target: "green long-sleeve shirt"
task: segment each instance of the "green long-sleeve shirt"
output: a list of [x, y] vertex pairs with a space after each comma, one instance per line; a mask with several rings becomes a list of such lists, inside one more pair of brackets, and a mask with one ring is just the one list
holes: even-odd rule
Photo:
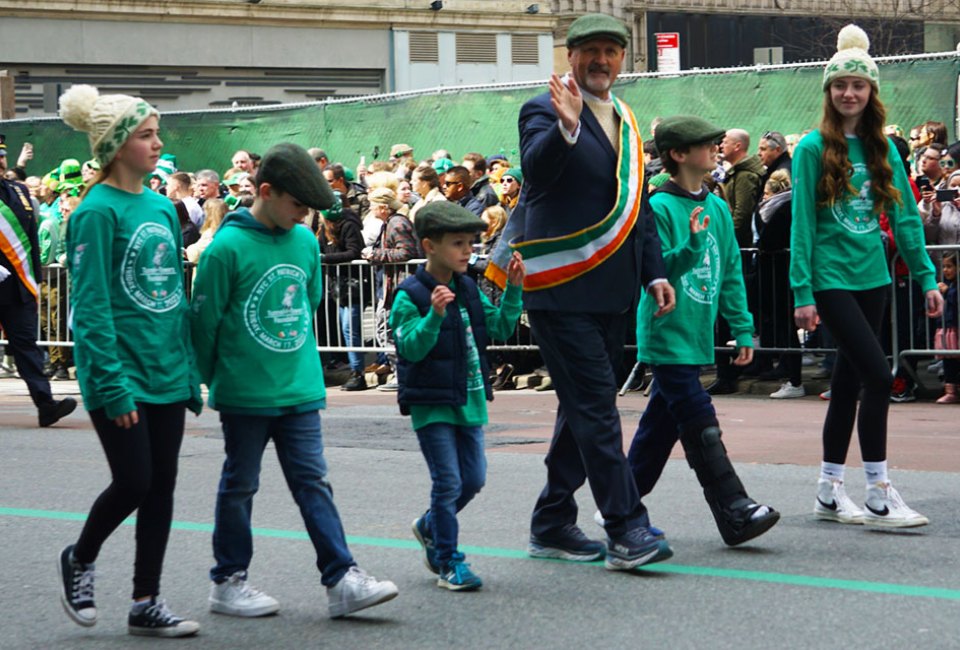
[[71, 281], [71, 304], [78, 380], [87, 410], [103, 408], [110, 419], [135, 410], [135, 403], [165, 404], [185, 401], [198, 414], [202, 405], [197, 374], [193, 360], [187, 316], [188, 307], [184, 291], [180, 231], [175, 209], [169, 200], [146, 189], [136, 195], [101, 183], [93, 187], [70, 219], [67, 234], [68, 265]]
[[[752, 347], [753, 319], [748, 310], [741, 266], [741, 257], [735, 236], [733, 222], [727, 203], [705, 189], [697, 198], [670, 182], [653, 194], [650, 200], [662, 246], [667, 278], [675, 289], [677, 298], [675, 310], [660, 317], [653, 317], [659, 307], [648, 292], [643, 295], [638, 310], [637, 325], [638, 359], [651, 364], [703, 365], [712, 363], [714, 358], [714, 324], [718, 311], [727, 319], [738, 346]], [[705, 208], [699, 219], [710, 218], [707, 229], [691, 236], [689, 223], [692, 211], [699, 206]]]
[[[816, 187], [822, 173], [823, 141], [819, 131], [813, 131], [802, 139], [795, 149], [792, 168], [793, 182], [790, 278], [797, 308], [814, 304], [813, 292], [834, 289], [865, 290], [887, 285], [891, 280], [879, 224], [879, 214], [874, 212], [874, 202], [864, 151], [859, 138], [847, 136], [848, 157], [853, 167], [852, 184], [857, 193], [831, 205], [818, 206]], [[893, 184], [900, 192], [904, 204], [893, 206], [887, 213], [898, 249], [914, 277], [925, 292], [936, 288], [934, 268], [924, 248], [923, 226], [904, 168], [894, 145], [890, 141], [888, 159], [893, 171]]]
[[[487, 423], [488, 419], [484, 386], [484, 379], [481, 375], [478, 351], [470, 326], [470, 320], [464, 304], [459, 300], [448, 305], [447, 309], [456, 307], [460, 309], [468, 355], [467, 380], [467, 400], [465, 406], [410, 405], [412, 428], [417, 430], [427, 425], [440, 422], [462, 426], [481, 426]], [[406, 291], [399, 290], [392, 306], [390, 321], [399, 355], [414, 363], [424, 359], [437, 343], [443, 319], [431, 308], [423, 316]], [[522, 309], [522, 288], [508, 283], [499, 308], [493, 305], [485, 295], [480, 294], [488, 336], [492, 339], [504, 340], [512, 334]]]

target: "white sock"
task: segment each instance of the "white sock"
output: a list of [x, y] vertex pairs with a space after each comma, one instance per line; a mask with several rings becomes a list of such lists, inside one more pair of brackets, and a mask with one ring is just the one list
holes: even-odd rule
[[843, 481], [845, 466], [844, 464], [839, 464], [823, 461], [821, 464], [821, 478], [823, 479], [835, 481]]
[[888, 483], [887, 460], [876, 462], [864, 462], [863, 464], [867, 485], [870, 486], [879, 483]]

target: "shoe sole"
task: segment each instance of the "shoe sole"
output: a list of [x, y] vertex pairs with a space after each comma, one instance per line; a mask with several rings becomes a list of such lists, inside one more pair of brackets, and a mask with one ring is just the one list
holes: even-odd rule
[[447, 589], [451, 591], [474, 591], [479, 590], [482, 586], [482, 580], [475, 583], [461, 585], [457, 585], [440, 578], [437, 582], [438, 587]]
[[424, 564], [428, 570], [437, 575], [439, 575], [439, 568], [432, 566], [429, 561], [428, 548], [425, 540], [422, 536], [417, 525], [419, 518], [413, 520], [412, 529], [413, 534], [423, 549], [424, 555]]
[[389, 601], [395, 598], [399, 594], [395, 586], [391, 591], [384, 593], [373, 595], [363, 600], [355, 602], [349, 605], [339, 605], [335, 607], [331, 605], [329, 608], [329, 614], [331, 618], [340, 618], [348, 615]]
[[865, 514], [864, 519], [864, 524], [870, 526], [885, 528], [908, 528], [924, 526], [929, 524], [929, 520], [925, 516], [921, 519], [901, 520], [884, 519], [873, 517]]
[[[616, 571], [628, 571], [646, 564], [652, 563], [657, 556], [661, 553], [660, 544], [648, 552], [636, 558], [630, 559], [612, 555], [607, 553], [604, 566], [607, 570]], [[670, 551], [670, 556], [672, 556], [672, 551]]]
[[562, 549], [531, 544], [528, 547], [528, 553], [530, 557], [540, 559], [556, 559], [575, 562], [591, 562], [600, 559], [604, 557], [604, 551], [587, 554], [578, 554]]
[[199, 630], [199, 624], [191, 621], [192, 625], [188, 625], [182, 624], [175, 627], [161, 628], [151, 628], [128, 626], [128, 634], [135, 636], [169, 638], [177, 638], [195, 635]]
[[820, 508], [819, 503], [815, 506], [814, 513], [815, 517], [820, 520], [850, 525], [863, 525], [865, 522], [863, 515], [847, 516], [843, 516], [834, 511]]
[[82, 618], [71, 606], [64, 592], [64, 580], [62, 564], [62, 551], [61, 556], [57, 559], [57, 569], [60, 580], [60, 601], [67, 615], [76, 623], [84, 627], [91, 627], [95, 625], [97, 621], [96, 614], [93, 619]]
[[720, 532], [725, 544], [732, 547], [739, 545], [756, 538], [768, 531], [780, 520], [780, 513], [774, 510], [770, 510], [770, 512], [759, 519], [752, 521], [741, 533], [734, 535], [729, 534], [724, 535], [722, 529]]
[[275, 614], [279, 611], [280, 607], [279, 603], [250, 608], [238, 609], [220, 601], [216, 601], [211, 599], [209, 608], [211, 612], [219, 614], [244, 618], [250, 618], [261, 617]]

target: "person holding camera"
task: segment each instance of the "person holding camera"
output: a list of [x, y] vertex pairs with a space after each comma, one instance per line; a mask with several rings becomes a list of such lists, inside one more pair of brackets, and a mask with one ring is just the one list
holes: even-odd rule
[[[947, 178], [944, 189], [935, 190], [929, 185], [920, 186], [921, 196], [918, 207], [924, 226], [926, 241], [927, 245], [955, 245], [960, 244], [960, 171], [955, 171]], [[941, 251], [931, 251], [930, 255], [935, 266], [939, 267], [942, 256]]]

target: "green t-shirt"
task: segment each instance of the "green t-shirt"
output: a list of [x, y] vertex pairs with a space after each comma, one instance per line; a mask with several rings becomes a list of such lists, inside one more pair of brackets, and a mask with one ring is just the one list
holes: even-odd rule
[[[874, 200], [862, 144], [859, 138], [847, 136], [848, 155], [853, 171], [851, 182], [856, 193], [830, 205], [818, 206], [816, 188], [821, 176], [824, 144], [819, 131], [813, 131], [799, 142], [793, 155], [792, 170], [793, 186], [790, 279], [797, 307], [814, 304], [813, 292], [834, 289], [865, 290], [887, 285], [891, 280], [879, 223], [879, 214], [874, 212]], [[904, 205], [894, 205], [887, 214], [898, 249], [915, 279], [925, 291], [936, 289], [934, 268], [926, 252], [922, 223], [903, 165], [893, 143], [889, 142], [888, 161], [893, 171], [893, 185], [900, 193]]]
[[[704, 365], [714, 362], [714, 324], [718, 311], [727, 319], [738, 346], [752, 347], [753, 319], [748, 310], [741, 266], [741, 256], [734, 233], [732, 217], [725, 201], [705, 190], [696, 199], [670, 182], [652, 195], [650, 201], [662, 247], [667, 279], [676, 290], [676, 309], [660, 317], [653, 317], [659, 307], [647, 291], [642, 295], [637, 316], [638, 359], [651, 364]], [[698, 206], [705, 208], [699, 219], [710, 217], [708, 228], [692, 236], [689, 225], [691, 212]]]
[[[429, 405], [410, 405], [412, 428], [418, 430], [430, 424], [444, 423], [462, 426], [483, 426], [488, 420], [485, 391], [478, 350], [473, 334], [465, 304], [458, 299], [457, 304], [464, 327], [467, 355], [467, 400], [465, 406]], [[423, 317], [405, 290], [399, 290], [392, 306], [390, 321], [399, 355], [414, 363], [423, 359], [437, 343], [442, 319], [431, 307]], [[522, 309], [522, 291], [520, 287], [508, 284], [499, 308], [493, 305], [485, 295], [480, 294], [489, 339], [507, 339], [513, 332]]]
[[198, 376], [193, 361], [187, 317], [188, 306], [184, 292], [180, 229], [173, 202], [145, 188], [137, 195], [103, 184], [94, 185], [70, 219], [67, 234], [68, 265], [71, 281], [71, 304], [78, 380], [87, 411], [103, 407], [110, 419], [134, 410], [136, 403], [165, 404], [187, 401], [197, 413], [201, 407]]

